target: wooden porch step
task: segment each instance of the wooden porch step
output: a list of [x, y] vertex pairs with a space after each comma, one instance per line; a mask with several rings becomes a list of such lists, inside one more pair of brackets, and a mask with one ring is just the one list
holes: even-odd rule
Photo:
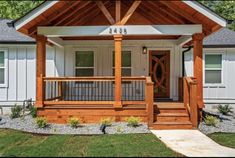
[[152, 129], [162, 130], [166, 129], [170, 129], [168, 130], [173, 129], [192, 129], [192, 123], [189, 121], [185, 121], [187, 122], [155, 122], [153, 125]]
[[186, 113], [162, 113], [158, 114], [155, 114], [154, 120], [160, 122], [185, 122], [189, 121], [189, 115]]

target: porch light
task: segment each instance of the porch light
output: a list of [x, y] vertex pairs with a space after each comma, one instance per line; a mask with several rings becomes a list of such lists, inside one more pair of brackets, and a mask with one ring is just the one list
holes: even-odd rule
[[147, 54], [147, 48], [148, 47], [144, 46], [142, 48], [142, 54]]

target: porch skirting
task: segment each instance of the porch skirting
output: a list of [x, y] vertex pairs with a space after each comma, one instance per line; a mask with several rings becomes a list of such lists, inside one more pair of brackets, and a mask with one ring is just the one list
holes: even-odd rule
[[86, 105], [86, 107], [77, 105], [76, 106], [56, 105], [54, 106], [46, 106], [42, 108], [38, 108], [37, 113], [39, 117], [43, 117], [47, 118], [48, 122], [51, 123], [66, 124], [69, 118], [71, 117], [75, 117], [80, 118], [82, 123], [99, 123], [101, 119], [106, 118], [112, 118], [115, 122], [125, 121], [126, 118], [132, 116], [141, 118], [142, 122], [147, 122], [148, 120], [148, 113], [145, 105], [137, 105], [139, 106], [131, 105], [123, 106], [123, 108], [121, 109], [117, 109], [115, 108], [111, 105], [100, 105], [98, 106]]

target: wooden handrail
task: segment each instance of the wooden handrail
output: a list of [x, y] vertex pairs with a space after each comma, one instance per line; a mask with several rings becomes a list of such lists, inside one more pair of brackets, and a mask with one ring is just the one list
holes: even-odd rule
[[189, 113], [190, 119], [194, 128], [197, 128], [198, 126], [198, 111], [197, 94], [197, 83], [196, 78], [190, 77], [184, 77], [184, 105]]
[[[116, 78], [112, 76], [95, 76], [93, 77], [43, 77], [43, 80], [46, 81], [112, 81]], [[133, 81], [146, 80], [146, 77], [141, 76], [139, 77], [132, 76], [130, 77], [122, 77], [122, 81]]]

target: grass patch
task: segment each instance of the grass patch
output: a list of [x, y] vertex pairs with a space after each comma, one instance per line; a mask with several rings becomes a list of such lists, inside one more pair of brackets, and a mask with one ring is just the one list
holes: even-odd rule
[[220, 144], [227, 147], [235, 148], [235, 133], [215, 133], [207, 135], [212, 139], [219, 144]]
[[0, 156], [34, 157], [72, 157], [77, 156], [87, 157], [91, 156], [92, 157], [96, 156], [101, 157], [122, 157], [126, 156], [131, 157], [173, 157], [182, 156], [179, 154], [174, 152], [168, 148], [158, 139], [152, 134], [138, 134], [116, 135], [87, 136], [60, 135], [47, 136], [35, 135], [20, 132], [12, 130], [0, 129]]

